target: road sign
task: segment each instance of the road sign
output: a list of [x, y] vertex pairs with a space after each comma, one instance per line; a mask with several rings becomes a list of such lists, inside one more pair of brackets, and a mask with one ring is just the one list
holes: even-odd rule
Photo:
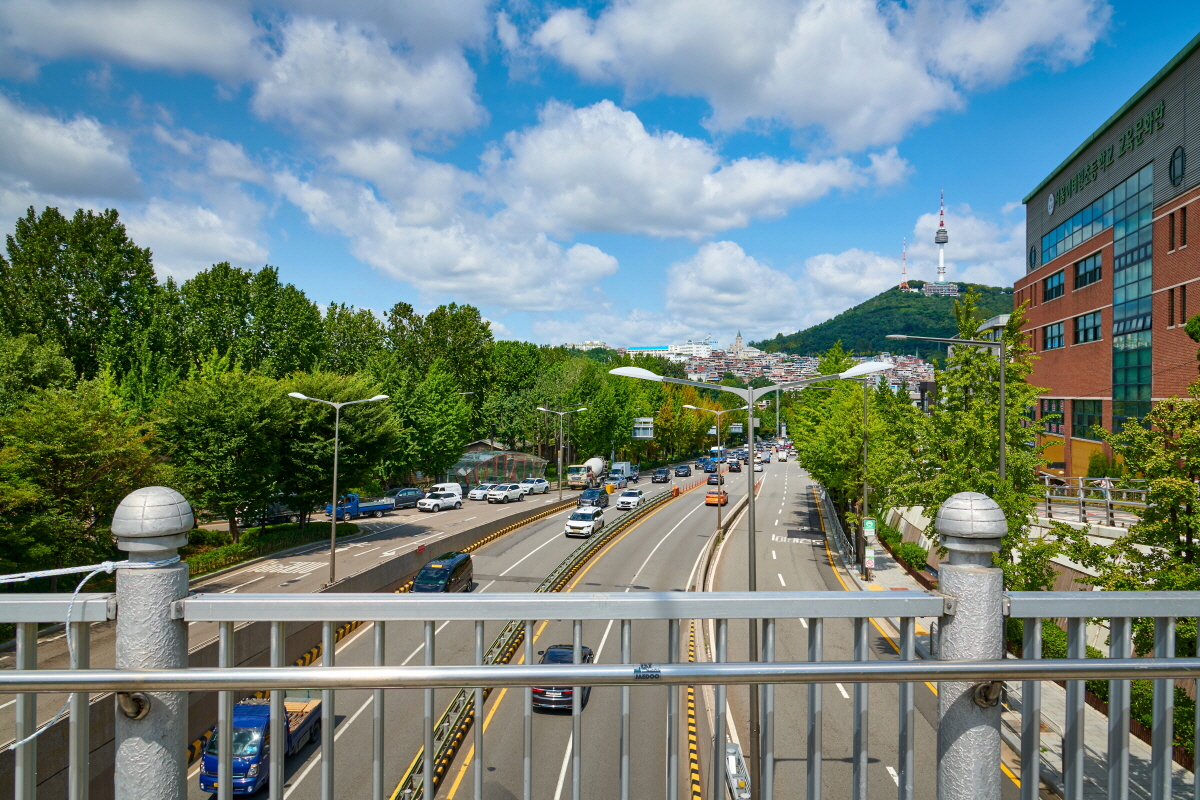
[[875, 550], [871, 547], [867, 547], [865, 550], [864, 562], [867, 569], [875, 569]]
[[867, 517], [862, 520], [864, 537], [872, 541], [876, 535], [876, 518]]

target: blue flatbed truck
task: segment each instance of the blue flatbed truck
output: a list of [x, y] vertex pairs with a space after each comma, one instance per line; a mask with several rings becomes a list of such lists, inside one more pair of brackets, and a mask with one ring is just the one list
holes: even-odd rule
[[[362, 499], [355, 493], [349, 493], [338, 503], [338, 519], [350, 519], [360, 516], [373, 516], [378, 518], [395, 509], [395, 498], [389, 497]], [[332, 514], [331, 504], [325, 504], [325, 512], [328, 515]]]
[[[270, 707], [268, 699], [248, 699], [234, 705], [232, 724], [232, 793], [237, 794], [252, 794], [268, 783], [270, 750]], [[284, 699], [284, 707], [287, 717], [285, 727], [285, 755], [293, 755], [309, 742], [319, 740], [321, 727], [322, 711], [318, 692], [301, 690], [287, 693]], [[214, 730], [205, 750], [199, 777], [199, 788], [205, 792], [216, 792], [218, 779], [218, 731]]]

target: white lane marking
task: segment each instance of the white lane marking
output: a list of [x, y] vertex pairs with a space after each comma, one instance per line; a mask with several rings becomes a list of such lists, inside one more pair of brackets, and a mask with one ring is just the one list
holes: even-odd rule
[[777, 559], [776, 551], [774, 550], [772, 550], [772, 557], [773, 559]]
[[17, 700], [13, 699], [2, 705], [0, 705], [0, 710], [1, 710], [8, 707], [8, 706], [13, 705], [16, 701]]
[[779, 520], [777, 519], [774, 524], [776, 525], [774, 526], [778, 526], [779, 522]]
[[809, 627], [806, 619], [804, 618], [800, 618], [800, 620], [799, 620], [804, 628], [806, 629]]
[[840, 682], [835, 684], [839, 691], [842, 695], [844, 699], [850, 699], [850, 697], [843, 685]]
[[783, 586], [786, 588], [786, 583], [782, 575], [777, 573], [777, 577], [778, 577], [781, 584]]
[[572, 747], [573, 733], [568, 738], [565, 755], [558, 779], [555, 793], [554, 800], [561, 800], [561, 796], [564, 785], [567, 770], [569, 765]]
[[[301, 783], [321, 760], [321, 754], [319, 751], [316, 756], [290, 785], [284, 795], [285, 800], [287, 800]], [[373, 696], [367, 698], [367, 699], [353, 715], [343, 724], [342, 728], [336, 731], [334, 737], [335, 743], [341, 736], [358, 717], [373, 701]]]
[[890, 766], [886, 766], [887, 771], [894, 781], [897, 786], [899, 786], [899, 778], [897, 773], [895, 769]]
[[520, 559], [507, 569], [500, 574], [501, 577], [505, 576], [514, 569], [521, 563], [533, 555], [541, 549], [553, 542], [558, 540], [563, 535], [560, 533], [556, 533], [548, 540]]
[[351, 557], [357, 557], [382, 549], [382, 545], [369, 550], [365, 550]]
[[239, 589], [256, 582], [265, 579], [265, 575], [261, 576], [234, 587], [223, 591], [220, 593], [235, 593]]
[[[402, 662], [401, 666], [406, 666], [424, 647], [424, 643], [422, 643]], [[440, 632], [448, 625], [450, 621], [446, 621], [440, 626], [435, 629], [435, 635]]]

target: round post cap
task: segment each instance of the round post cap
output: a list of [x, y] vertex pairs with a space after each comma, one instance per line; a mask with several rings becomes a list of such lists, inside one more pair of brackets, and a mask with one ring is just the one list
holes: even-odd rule
[[961, 492], [950, 497], [940, 506], [935, 522], [935, 527], [945, 546], [951, 550], [976, 551], [982, 549], [998, 552], [1000, 541], [1008, 531], [1008, 525], [1003, 511], [996, 502], [986, 495], [975, 492]]
[[168, 487], [152, 486], [138, 489], [126, 496], [115, 511], [111, 531], [118, 541], [119, 550], [143, 550], [174, 549], [186, 543], [186, 534], [194, 527], [194, 517], [190, 504], [180, 493]]

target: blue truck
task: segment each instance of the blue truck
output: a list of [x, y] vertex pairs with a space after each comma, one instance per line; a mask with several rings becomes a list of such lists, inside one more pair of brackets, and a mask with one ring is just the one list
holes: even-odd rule
[[[347, 493], [338, 504], [337, 515], [339, 520], [363, 516], [381, 517], [385, 514], [395, 509], [396, 501], [394, 497], [384, 497], [368, 499], [361, 499], [356, 493]], [[328, 515], [332, 514], [331, 504], [326, 503], [324, 512]]]
[[[251, 794], [269, 783], [270, 743], [269, 739], [270, 707], [268, 699], [247, 699], [234, 705], [232, 723], [232, 790], [233, 794]], [[284, 707], [287, 719], [285, 725], [285, 755], [295, 754], [308, 743], [317, 741], [320, 736], [322, 717], [321, 701], [317, 691], [300, 690], [286, 693], [284, 700]], [[214, 730], [204, 752], [199, 778], [199, 789], [205, 792], [216, 792], [218, 779], [218, 730]]]

